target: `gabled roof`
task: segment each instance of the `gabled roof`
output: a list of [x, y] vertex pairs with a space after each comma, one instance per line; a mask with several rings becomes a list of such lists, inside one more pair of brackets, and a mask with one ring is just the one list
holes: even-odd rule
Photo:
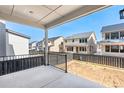
[[[48, 38], [48, 41], [54, 41], [59, 38], [63, 36], [56, 36], [58, 37], [54, 37]], [[46, 39], [41, 40], [43, 41], [39, 41], [42, 42]]]
[[93, 31], [91, 32], [87, 32], [75, 34], [71, 36], [64, 38], [66, 39], [70, 39], [83, 38], [88, 38], [92, 35], [91, 34], [95, 33]]
[[6, 29], [6, 24], [2, 22], [0, 22], [0, 29], [4, 29], [6, 32], [16, 35], [29, 39], [30, 39], [30, 37], [21, 33], [13, 31], [14, 30]]
[[20, 36], [25, 38], [30, 39], [30, 37], [21, 33], [13, 31], [14, 30], [6, 29], [6, 33], [7, 32]]
[[34, 43], [37, 43], [37, 41], [33, 41], [29, 43], [30, 45]]
[[121, 24], [117, 24], [106, 26], [102, 27], [101, 33], [102, 32], [109, 32], [120, 31], [124, 30], [124, 23], [119, 23]]
[[59, 38], [63, 36], [58, 36], [56, 37], [48, 38], [48, 41], [54, 41]]

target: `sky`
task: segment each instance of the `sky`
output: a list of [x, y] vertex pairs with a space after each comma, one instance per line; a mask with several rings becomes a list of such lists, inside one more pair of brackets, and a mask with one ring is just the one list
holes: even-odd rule
[[[124, 4], [123, 6], [118, 5], [120, 6], [113, 6], [97, 12], [84, 17], [82, 17], [73, 21], [66, 23], [62, 25], [56, 27], [49, 30], [48, 34], [48, 38], [49, 37], [61, 36], [66, 37], [74, 34], [86, 32], [93, 31], [96, 33], [97, 41], [100, 41], [102, 39], [101, 34], [101, 30], [103, 26], [111, 25], [120, 23], [124, 23], [124, 19], [121, 19], [120, 21], [119, 10], [120, 10], [124, 8]], [[31, 37], [30, 42], [35, 41], [39, 41], [43, 39], [44, 37], [44, 33], [43, 29], [36, 28], [28, 26], [15, 23], [10, 22], [6, 22], [6, 26], [7, 28], [12, 30], [15, 31], [22, 33]]]

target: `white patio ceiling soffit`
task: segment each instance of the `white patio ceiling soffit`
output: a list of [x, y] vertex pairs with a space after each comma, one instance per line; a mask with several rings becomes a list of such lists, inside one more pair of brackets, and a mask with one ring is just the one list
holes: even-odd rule
[[105, 5], [0, 5], [0, 19], [1, 19], [5, 20], [22, 24], [24, 24], [35, 27], [41, 28], [45, 29], [43, 28], [50, 28], [61, 24], [75, 19], [80, 17], [85, 16], [91, 13], [95, 12], [104, 8], [109, 7]]

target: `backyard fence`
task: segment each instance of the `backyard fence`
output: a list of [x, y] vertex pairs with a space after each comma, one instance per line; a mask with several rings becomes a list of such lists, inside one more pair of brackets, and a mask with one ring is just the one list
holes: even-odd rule
[[40, 55], [19, 55], [17, 56], [12, 56], [0, 57], [0, 76], [3, 75], [14, 72], [27, 69], [30, 68], [31, 68], [45, 64], [44, 63], [44, 56]]
[[78, 54], [74, 53], [73, 55], [73, 59], [78, 60], [89, 62], [94, 63], [101, 64], [105, 65], [112, 66], [120, 68], [124, 68], [124, 57], [119, 57], [109, 56], [97, 55], [83, 54]]

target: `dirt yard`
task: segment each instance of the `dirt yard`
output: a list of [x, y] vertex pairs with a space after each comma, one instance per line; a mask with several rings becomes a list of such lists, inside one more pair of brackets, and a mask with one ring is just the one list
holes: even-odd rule
[[[90, 63], [81, 61], [74, 60], [70, 62], [68, 62], [68, 72], [69, 72], [81, 77], [84, 77], [92, 81], [98, 82], [99, 83], [107, 87], [124, 87], [124, 69], [120, 69], [112, 67], [105, 66], [97, 64]], [[59, 65], [59, 67], [63, 67], [63, 65]]]

